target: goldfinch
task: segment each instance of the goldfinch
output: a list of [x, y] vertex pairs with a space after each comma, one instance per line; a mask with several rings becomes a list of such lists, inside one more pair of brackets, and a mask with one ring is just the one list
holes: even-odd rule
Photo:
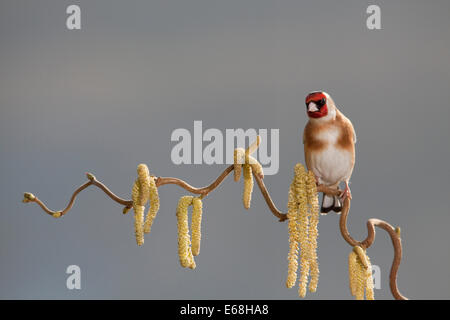
[[347, 197], [351, 198], [351, 192], [349, 187], [349, 183], [355, 163], [355, 149], [356, 135], [351, 121], [340, 111], [339, 111], [330, 95], [325, 92], [320, 91], [316, 91], [308, 94], [305, 100], [307, 113], [309, 120], [304, 129], [303, 138], [306, 167], [312, 171], [316, 177], [317, 183], [325, 185], [332, 188], [338, 188], [341, 181], [345, 183], [345, 188], [343, 192], [340, 196], [334, 196], [323, 195], [321, 209], [321, 214], [326, 214], [332, 210], [338, 213], [342, 211], [342, 201]]

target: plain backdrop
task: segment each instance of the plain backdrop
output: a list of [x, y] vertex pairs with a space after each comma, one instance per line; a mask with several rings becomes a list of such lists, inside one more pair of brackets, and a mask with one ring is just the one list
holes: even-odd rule
[[[138, 163], [147, 163], [154, 175], [179, 177], [198, 187], [208, 184], [220, 174], [226, 165], [174, 165], [170, 159], [172, 130], [179, 128], [193, 129], [194, 119], [203, 121], [203, 128], [278, 128], [280, 132], [279, 173], [264, 179], [278, 208], [285, 211], [294, 164], [304, 162], [301, 135], [307, 120], [303, 98], [312, 90], [324, 90], [331, 94], [342, 112], [352, 120], [357, 134], [357, 160], [351, 183], [353, 198], [348, 230], [357, 239], [366, 238], [366, 219], [377, 217], [402, 228], [404, 255], [397, 280], [402, 293], [413, 299], [450, 299], [449, 208], [450, 58], [450, 1], [267, 1], [263, 0], [115, 1], [16, 1], [0, 2], [0, 298], [37, 299], [297, 299], [297, 289], [286, 289], [288, 241], [287, 224], [275, 220], [255, 185], [251, 210], [246, 211], [241, 203], [242, 185], [229, 178], [204, 200], [203, 240], [195, 271], [179, 267], [175, 210], [179, 198], [187, 192], [175, 186], [160, 187], [161, 208], [143, 247], [135, 245], [132, 214], [123, 216], [122, 208], [94, 187], [80, 194], [72, 210], [63, 219], [52, 219], [35, 204], [21, 204], [23, 191], [32, 192], [54, 209], [64, 208], [75, 188], [86, 181], [84, 172], [91, 171], [118, 195], [129, 198]], [[318, 251], [321, 274], [317, 293], [308, 293], [307, 299], [349, 299], [347, 258], [351, 249], [339, 234], [337, 214], [330, 214], [320, 218]], [[393, 255], [390, 238], [380, 229], [368, 255], [381, 271], [381, 289], [374, 291], [377, 299], [391, 299], [388, 277]], [[66, 29], [66, 6], [77, 3], [81, 8], [81, 30]], [[72, 264], [80, 266], [82, 290], [67, 290], [65, 269]], [[381, 9], [381, 30], [366, 29], [366, 7], [377, 3]]]

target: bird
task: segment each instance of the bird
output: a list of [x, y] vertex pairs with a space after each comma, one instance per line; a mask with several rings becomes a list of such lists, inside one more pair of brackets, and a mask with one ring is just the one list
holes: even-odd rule
[[337, 196], [331, 196], [323, 194], [320, 212], [325, 215], [332, 210], [338, 214], [342, 211], [342, 203], [347, 197], [351, 200], [351, 191], [349, 186], [350, 180], [355, 164], [355, 151], [356, 135], [352, 122], [337, 108], [335, 103], [328, 93], [321, 91], [315, 91], [308, 94], [305, 99], [306, 109], [307, 115], [309, 119], [304, 129], [303, 136], [304, 152], [307, 169], [313, 171], [318, 185], [322, 184], [331, 188], [338, 189], [341, 182], [345, 182], [345, 188], [341, 194]]

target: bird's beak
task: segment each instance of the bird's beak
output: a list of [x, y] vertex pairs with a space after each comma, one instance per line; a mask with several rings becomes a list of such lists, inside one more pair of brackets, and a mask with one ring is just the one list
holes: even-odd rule
[[318, 109], [316, 104], [314, 102], [310, 102], [308, 105], [308, 112], [315, 112], [320, 110]]

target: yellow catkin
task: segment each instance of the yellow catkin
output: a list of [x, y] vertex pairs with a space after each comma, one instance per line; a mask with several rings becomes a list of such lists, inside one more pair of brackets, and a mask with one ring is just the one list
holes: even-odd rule
[[144, 242], [144, 217], [145, 205], [149, 199], [150, 191], [150, 176], [148, 168], [145, 164], [139, 164], [137, 168], [137, 173], [138, 177], [133, 186], [132, 192], [132, 196], [134, 215], [134, 219], [135, 233], [136, 241], [139, 246], [142, 246]]
[[349, 274], [350, 290], [352, 295], [358, 300], [364, 300], [365, 297], [368, 300], [374, 300], [373, 283], [372, 272], [372, 268], [369, 257], [367, 255], [364, 249], [356, 245], [352, 251], [349, 256]]
[[356, 284], [356, 300], [364, 300], [364, 293], [366, 282], [365, 273], [365, 269], [361, 261], [358, 256], [357, 260], [356, 277], [357, 275]]
[[310, 264], [308, 232], [309, 225], [307, 201], [306, 186], [306, 171], [302, 165], [297, 165], [295, 169], [296, 171], [296, 180], [295, 185], [297, 193], [297, 201], [299, 204], [299, 212], [297, 217], [298, 229], [298, 235], [300, 246], [300, 267], [299, 290], [298, 292], [300, 297], [305, 297], [306, 293]]
[[364, 249], [363, 248], [359, 246], [355, 246], [353, 249], [358, 256], [361, 262], [365, 268], [367, 268], [369, 264], [368, 258], [366, 254]]
[[139, 193], [138, 204], [142, 206], [145, 206], [149, 198], [150, 180], [150, 174], [147, 165], [143, 164], [139, 164], [137, 168], [138, 179], [139, 187]]
[[366, 271], [366, 299], [369, 300], [374, 300], [374, 288], [373, 283], [372, 268], [370, 260], [368, 256], [367, 257], [368, 263], [368, 267]]
[[241, 148], [238, 148], [234, 150], [234, 179], [237, 183], [240, 179], [240, 178], [242, 170], [242, 164], [244, 163], [245, 151], [245, 150]]
[[242, 148], [236, 148], [234, 151], [234, 180], [239, 182], [242, 170], [243, 172], [244, 180], [243, 203], [245, 208], [249, 210], [251, 203], [251, 197], [253, 189], [253, 174], [257, 175], [258, 177], [263, 178], [264, 174], [261, 164], [253, 157], [249, 155], [255, 152], [259, 145], [261, 140], [260, 136], [258, 136], [255, 142], [245, 150]]
[[156, 186], [155, 179], [154, 175], [149, 178], [149, 197], [150, 205], [146, 218], [144, 225], [144, 232], [146, 233], [150, 233], [151, 229], [151, 227], [159, 209], [160, 205], [158, 190]]
[[294, 177], [289, 190], [288, 213], [289, 246], [288, 263], [288, 274], [286, 282], [286, 286], [290, 288], [294, 286], [297, 279], [299, 248], [300, 250], [300, 265], [299, 288], [298, 292], [300, 297], [305, 297], [307, 291], [308, 279], [310, 276], [309, 289], [312, 292], [316, 292], [318, 283], [319, 271], [317, 256], [317, 245], [318, 229], [319, 209], [316, 184], [314, 174], [306, 171], [303, 165], [297, 164], [294, 169]]
[[189, 260], [190, 262], [188, 266], [191, 269], [195, 269], [196, 267], [196, 263], [194, 259], [192, 250], [191, 248], [188, 252]]
[[309, 285], [309, 290], [314, 293], [317, 289], [319, 274], [319, 270], [317, 254], [318, 223], [319, 221], [319, 212], [318, 197], [315, 178], [313, 172], [309, 171], [307, 177], [307, 195], [310, 213], [310, 217], [309, 232], [308, 236], [309, 240], [309, 245], [310, 269], [310, 273], [311, 279]]
[[139, 193], [139, 189], [140, 189], [139, 185], [138, 180], [135, 180], [132, 190], [132, 196], [133, 208], [136, 205], [138, 205]]
[[132, 196], [134, 215], [134, 225], [136, 241], [139, 246], [142, 246], [144, 242], [143, 224], [144, 222], [144, 212], [145, 208], [144, 206], [139, 204], [140, 202], [140, 185], [138, 180], [136, 180], [133, 186], [132, 191]]
[[243, 202], [245, 209], [249, 209], [251, 204], [251, 199], [253, 188], [253, 184], [252, 169], [250, 164], [244, 164], [243, 168], [244, 184], [243, 198]]
[[298, 261], [298, 252], [299, 248], [298, 239], [298, 231], [297, 222], [298, 206], [296, 197], [295, 186], [295, 177], [289, 191], [288, 207], [288, 211], [287, 215], [288, 219], [289, 243], [288, 266], [288, 274], [286, 282], [286, 286], [290, 288], [294, 287], [297, 279]]
[[145, 208], [146, 207], [137, 205], [134, 209], [135, 227], [135, 231], [136, 241], [139, 246], [142, 246], [144, 243], [143, 224], [144, 222], [144, 214]]
[[202, 201], [200, 197], [194, 197], [192, 203], [193, 210], [192, 213], [192, 252], [194, 256], [195, 256], [199, 255], [200, 251], [201, 235], [201, 231], [202, 209]]
[[356, 253], [352, 250], [349, 255], [348, 259], [349, 269], [349, 281], [350, 291], [352, 296], [356, 296], [357, 280], [357, 257]]
[[188, 207], [192, 204], [193, 198], [192, 196], [184, 196], [179, 199], [176, 215], [177, 215], [178, 235], [178, 251], [180, 263], [182, 267], [188, 267], [194, 270], [195, 266], [195, 262], [193, 258], [190, 238], [189, 234], [188, 217]]

